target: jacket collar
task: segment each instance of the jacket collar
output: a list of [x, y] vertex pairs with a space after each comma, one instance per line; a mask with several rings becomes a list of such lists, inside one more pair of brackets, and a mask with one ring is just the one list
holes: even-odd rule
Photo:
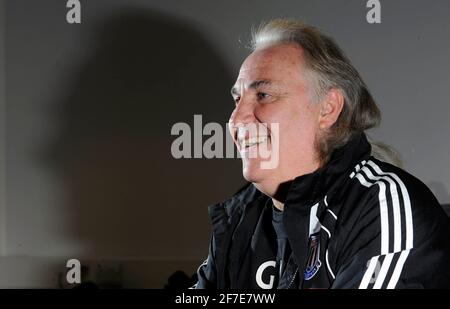
[[364, 133], [358, 133], [352, 137], [346, 145], [334, 151], [328, 163], [324, 166], [312, 173], [300, 176], [294, 179], [290, 185], [286, 197], [286, 205], [300, 200], [309, 204], [314, 203], [318, 198], [323, 198], [325, 194], [329, 194], [339, 188], [341, 181], [346, 178], [341, 175], [349, 173], [357, 163], [370, 156], [371, 146]]

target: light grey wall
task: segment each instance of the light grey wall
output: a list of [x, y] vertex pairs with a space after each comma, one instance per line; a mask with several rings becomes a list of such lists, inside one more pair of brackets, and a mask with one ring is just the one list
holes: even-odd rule
[[[82, 1], [82, 25], [68, 25], [65, 21], [65, 1], [57, 0], [34, 1], [10, 0], [6, 7], [6, 41], [7, 109], [0, 117], [7, 119], [7, 192], [5, 253], [9, 256], [27, 256], [42, 259], [60, 257], [62, 266], [66, 257], [97, 259], [147, 260], [161, 279], [171, 272], [174, 263], [194, 265], [205, 257], [210, 230], [206, 206], [226, 198], [243, 184], [238, 160], [175, 160], [170, 157], [170, 127], [177, 121], [193, 122], [193, 114], [203, 114], [204, 120], [225, 123], [232, 108], [228, 90], [247, 51], [238, 40], [245, 40], [251, 26], [275, 17], [294, 17], [319, 27], [335, 37], [365, 79], [383, 113], [382, 126], [373, 132], [373, 137], [396, 147], [404, 158], [406, 169], [429, 185], [442, 203], [450, 203], [450, 144], [447, 137], [450, 133], [448, 91], [449, 85], [450, 21], [447, 17], [450, 10], [450, 2], [415, 0], [382, 1], [382, 24], [367, 24], [365, 1], [357, 0], [331, 1], [259, 1], [253, 0], [209, 1], [205, 0], [185, 1], [102, 0]], [[169, 261], [172, 265], [165, 270], [159, 261]], [[179, 266], [189, 273], [194, 267]], [[174, 40], [168, 40], [163, 34], [173, 35]]]

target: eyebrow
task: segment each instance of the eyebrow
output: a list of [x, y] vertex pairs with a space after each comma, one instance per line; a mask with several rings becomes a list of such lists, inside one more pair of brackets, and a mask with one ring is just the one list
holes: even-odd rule
[[[273, 83], [272, 82], [268, 80], [256, 80], [249, 84], [249, 89], [256, 89], [260, 87], [265, 85], [269, 85]], [[239, 94], [236, 86], [233, 86], [231, 89], [231, 94], [232, 96], [237, 95]]]

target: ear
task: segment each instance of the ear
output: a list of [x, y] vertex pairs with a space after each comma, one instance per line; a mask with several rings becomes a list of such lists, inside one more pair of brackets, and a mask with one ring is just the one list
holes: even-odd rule
[[330, 128], [337, 120], [339, 116], [342, 111], [344, 104], [344, 97], [341, 90], [333, 88], [327, 94], [321, 104], [319, 116], [319, 127], [324, 130]]

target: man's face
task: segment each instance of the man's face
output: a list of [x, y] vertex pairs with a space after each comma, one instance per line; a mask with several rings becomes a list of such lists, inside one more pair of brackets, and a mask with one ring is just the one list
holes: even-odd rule
[[[311, 102], [309, 88], [304, 76], [305, 66], [303, 62], [303, 52], [297, 45], [290, 43], [277, 45], [256, 51], [249, 55], [242, 65], [237, 79], [232, 89], [232, 94], [236, 104], [235, 108], [230, 118], [230, 132], [242, 157], [244, 179], [254, 183], [258, 189], [270, 196], [274, 196], [279, 184], [293, 179], [298, 176], [312, 172], [318, 168], [319, 164], [315, 147], [315, 138], [319, 128], [318, 123], [320, 109], [318, 104]], [[257, 149], [266, 149], [271, 153], [272, 158], [278, 152], [278, 164], [268, 169], [261, 168], [261, 163], [267, 160], [266, 153], [263, 157]], [[244, 128], [260, 126], [268, 130], [260, 130], [254, 137], [250, 136], [254, 130], [248, 130]], [[279, 125], [279, 134], [270, 127], [274, 123]]]

